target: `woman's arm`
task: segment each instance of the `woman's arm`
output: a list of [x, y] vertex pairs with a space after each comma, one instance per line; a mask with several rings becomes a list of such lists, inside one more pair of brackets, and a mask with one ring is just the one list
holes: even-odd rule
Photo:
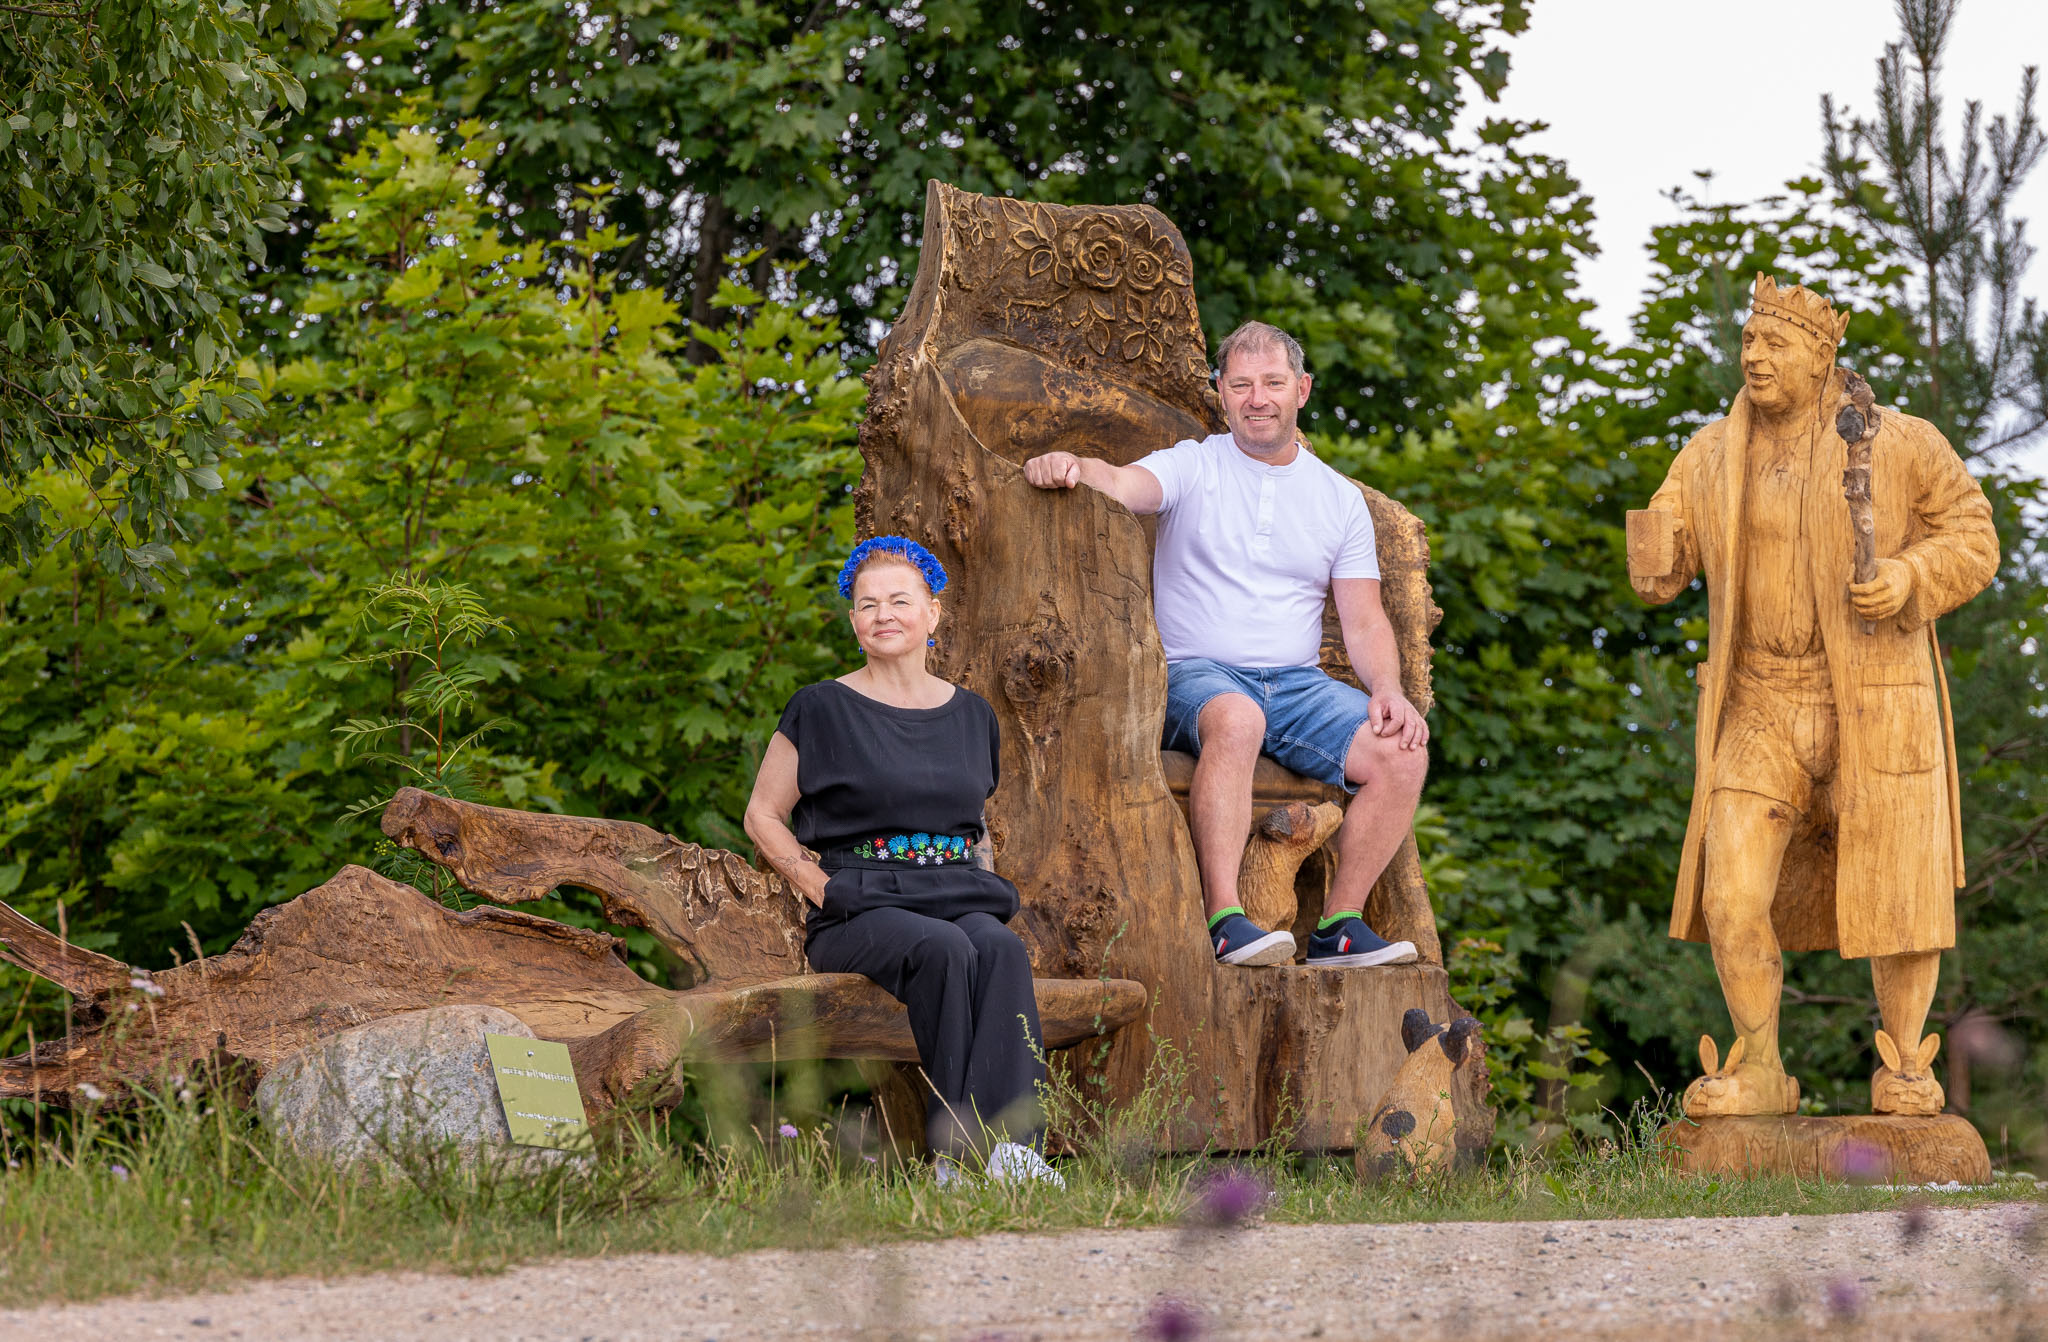
[[763, 859], [814, 905], [822, 907], [827, 878], [816, 858], [801, 846], [786, 823], [799, 797], [797, 750], [779, 731], [773, 735], [763, 757], [744, 817], [743, 826]]

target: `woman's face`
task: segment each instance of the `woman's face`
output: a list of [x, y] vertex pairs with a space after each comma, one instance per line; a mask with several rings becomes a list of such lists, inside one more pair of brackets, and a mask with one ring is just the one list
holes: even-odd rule
[[850, 619], [860, 647], [871, 659], [923, 654], [940, 620], [939, 604], [931, 595], [920, 572], [907, 562], [881, 561], [864, 567], [854, 581]]

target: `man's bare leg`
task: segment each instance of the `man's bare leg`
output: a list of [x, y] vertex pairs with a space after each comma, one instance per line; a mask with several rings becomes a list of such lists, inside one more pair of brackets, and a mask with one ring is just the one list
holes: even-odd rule
[[1790, 805], [1750, 792], [1717, 789], [1710, 800], [1705, 841], [1705, 874], [1702, 904], [1714, 962], [1740, 1048], [1740, 1059], [1693, 1083], [1686, 1095], [1687, 1112], [1691, 1115], [1788, 1113], [1796, 1104], [1796, 1083], [1784, 1074], [1778, 1035], [1784, 959], [1770, 918], [1782, 859], [1798, 815]]
[[1205, 913], [1210, 916], [1239, 903], [1238, 876], [1251, 825], [1253, 771], [1264, 739], [1265, 719], [1257, 704], [1245, 694], [1225, 693], [1205, 703], [1198, 716], [1199, 750], [1190, 791], [1191, 830], [1203, 887]]
[[1335, 840], [1340, 863], [1324, 903], [1323, 918], [1361, 912], [1372, 888], [1409, 833], [1427, 772], [1428, 760], [1426, 748], [1402, 749], [1395, 737], [1378, 737], [1367, 723], [1359, 727], [1349, 747], [1346, 760], [1346, 778], [1357, 786]]
[[[1945, 1093], [1930, 1069], [1938, 1041], [1924, 1051], [1922, 1034], [1938, 982], [1940, 952], [1916, 952], [1872, 958], [1873, 982], [1884, 1030], [1900, 1056], [1901, 1068], [1895, 1072], [1887, 1062], [1873, 1077], [1873, 1111], [1936, 1115], [1945, 1105]], [[1927, 1051], [1925, 1062], [1918, 1055]]]

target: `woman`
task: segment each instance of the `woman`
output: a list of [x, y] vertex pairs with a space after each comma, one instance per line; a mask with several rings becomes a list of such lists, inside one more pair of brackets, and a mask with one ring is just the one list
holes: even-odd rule
[[980, 696], [928, 673], [925, 662], [938, 622], [946, 573], [927, 549], [902, 537], [887, 536], [857, 545], [838, 579], [866, 665], [843, 677], [804, 687], [791, 698], [763, 757], [744, 825], [763, 857], [808, 900], [806, 954], [815, 971], [864, 973], [904, 1003], [930, 1088], [927, 1133], [943, 1181], [960, 1177], [955, 1160], [995, 1137], [986, 1165], [993, 1177], [1061, 1179], [1036, 1151], [1006, 1137], [1037, 1135], [1039, 1024], [1026, 949], [1005, 924], [1019, 908], [1016, 887], [987, 868], [984, 805], [997, 784], [999, 729], [992, 709]]

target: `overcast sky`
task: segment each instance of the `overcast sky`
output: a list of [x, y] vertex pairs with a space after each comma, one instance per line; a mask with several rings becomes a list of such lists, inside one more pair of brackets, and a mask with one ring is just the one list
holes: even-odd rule
[[[1892, 0], [1717, 0], [1689, 3], [1647, 3], [1643, 0], [1534, 0], [1530, 30], [1510, 43], [1511, 77], [1499, 105], [1476, 102], [1472, 121], [1492, 115], [1549, 123], [1529, 144], [1564, 160], [1595, 201], [1594, 237], [1604, 253], [1581, 267], [1582, 289], [1596, 304], [1595, 323], [1612, 339], [1622, 339], [1649, 278], [1645, 245], [1652, 225], [1677, 218], [1663, 192], [1674, 186], [1696, 189], [1695, 170], [1713, 170], [1712, 199], [1726, 203], [1778, 192], [1787, 179], [1819, 172], [1819, 98], [1825, 91], [1855, 114], [1872, 112], [1876, 60], [1898, 31]], [[1938, 92], [1945, 94], [1951, 136], [1968, 98], [1984, 101], [1986, 114], [2012, 112], [2025, 65], [2048, 66], [2048, 0], [1963, 0]], [[2029, 237], [2039, 246], [2048, 238], [2048, 163], [2030, 178], [2018, 214], [2030, 220]], [[2028, 274], [2027, 292], [2048, 304], [2048, 246]], [[2037, 443], [2014, 463], [2048, 477], [2048, 444]]]

